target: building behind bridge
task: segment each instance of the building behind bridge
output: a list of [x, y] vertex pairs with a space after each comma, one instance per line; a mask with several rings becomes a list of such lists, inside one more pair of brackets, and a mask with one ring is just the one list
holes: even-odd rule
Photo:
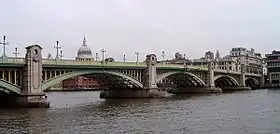
[[273, 50], [271, 54], [266, 54], [267, 69], [268, 73], [268, 86], [275, 87], [280, 87], [280, 51]]
[[[165, 60], [164, 63], [176, 64], [180, 64], [180, 65], [184, 64], [191, 65], [191, 60], [187, 59], [185, 54], [183, 55], [178, 52], [176, 53], [175, 54], [174, 59], [169, 60]], [[162, 61], [159, 61], [159, 63], [162, 63]]]
[[210, 51], [205, 52], [205, 56], [199, 59], [195, 59], [191, 60], [187, 59], [180, 54], [178, 53], [175, 54], [175, 58], [174, 59], [165, 61], [165, 62], [170, 63], [181, 64], [185, 63], [189, 65], [200, 66], [207, 66], [207, 65], [209, 61], [213, 61], [215, 63], [215, 67], [219, 69], [227, 70], [232, 71], [240, 71], [241, 69], [241, 65], [243, 62], [246, 66], [247, 72], [252, 73], [263, 74], [264, 72], [263, 67], [264, 69], [264, 61], [260, 53], [256, 53], [254, 49], [247, 50], [246, 48], [239, 47], [233, 48], [232, 48], [229, 54], [223, 57], [221, 57], [219, 51], [217, 51], [215, 55], [214, 52]]

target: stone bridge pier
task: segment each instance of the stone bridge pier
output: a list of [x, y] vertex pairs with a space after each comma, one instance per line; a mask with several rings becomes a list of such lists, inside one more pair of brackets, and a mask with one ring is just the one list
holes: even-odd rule
[[208, 71], [206, 77], [206, 92], [221, 92], [222, 90], [221, 88], [217, 88], [215, 85], [215, 83], [214, 76], [215, 78], [214, 69], [214, 62], [210, 62], [209, 60], [208, 65]]
[[16, 104], [22, 107], [49, 107], [49, 102], [47, 101], [47, 97], [42, 89], [42, 56], [41, 52], [42, 48], [38, 45], [33, 45], [26, 47], [25, 64], [26, 64], [23, 70], [23, 77], [22, 84], [23, 82], [21, 94], [16, 96], [15, 100]]
[[146, 56], [146, 61], [147, 67], [144, 78], [144, 84], [143, 82], [144, 88], [147, 92], [148, 90], [148, 96], [151, 97], [164, 97], [164, 92], [161, 91], [157, 86], [157, 68], [156, 70], [157, 59], [155, 54], [151, 54]]

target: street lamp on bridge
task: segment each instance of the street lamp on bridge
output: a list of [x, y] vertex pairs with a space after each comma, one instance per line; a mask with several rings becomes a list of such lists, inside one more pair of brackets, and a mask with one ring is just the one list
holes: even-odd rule
[[103, 47], [100, 51], [102, 52], [102, 64], [104, 64], [105, 54], [106, 51]]
[[126, 55], [124, 53], [123, 58], [124, 63], [126, 60]]
[[164, 65], [164, 63], [165, 51], [163, 49], [162, 53], [161, 57], [162, 55], [162, 65]]
[[15, 52], [12, 53], [15, 55], [15, 59], [13, 60], [17, 61], [17, 57], [19, 53], [18, 50], [17, 46], [15, 49]]
[[61, 49], [60, 51], [60, 56], [61, 60], [63, 56], [63, 51]]
[[138, 60], [139, 56], [139, 52], [135, 52], [136, 58], [136, 65], [138, 65], [138, 64], [139, 58]]
[[99, 57], [98, 58], [98, 53], [95, 54], [96, 61], [98, 61]]
[[6, 45], [10, 44], [7, 42], [6, 41], [6, 36], [3, 36], [3, 42], [0, 41], [0, 44], [3, 45], [3, 54], [2, 58], [6, 57]]
[[184, 63], [185, 72], [187, 69], [187, 63], [186, 54], [184, 54], [183, 65]]
[[16, 59], [19, 53], [18, 50], [18, 48], [16, 47], [14, 52], [13, 53], [15, 56]]
[[59, 49], [61, 49], [61, 46], [59, 46], [59, 41], [56, 41], [56, 45], [53, 47], [55, 48], [57, 52], [56, 53], [56, 58], [54, 59], [59, 59]]

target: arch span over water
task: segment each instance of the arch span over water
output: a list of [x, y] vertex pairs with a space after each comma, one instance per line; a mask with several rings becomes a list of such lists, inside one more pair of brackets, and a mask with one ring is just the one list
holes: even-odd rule
[[21, 94], [21, 88], [18, 86], [3, 80], [0, 80], [0, 84], [1, 86], [0, 87], [4, 88], [8, 90], [17, 94]]
[[217, 75], [219, 76], [215, 76], [214, 79], [215, 85], [219, 87], [220, 86], [239, 86], [239, 84], [237, 80], [231, 76], [227, 75]]
[[251, 87], [256, 86], [260, 84], [258, 80], [254, 78], [250, 77], [249, 77], [245, 79], [245, 83], [247, 87], [248, 86]]
[[119, 72], [105, 71], [89, 70], [83, 70], [79, 71], [75, 71], [60, 75], [60, 76], [55, 77], [48, 80], [42, 84], [42, 90], [48, 89], [47, 88], [52, 86], [61, 81], [68, 79], [72, 77], [84, 75], [89, 74], [107, 74], [121, 77], [127, 79], [131, 81], [138, 86], [142, 88], [143, 88], [143, 84], [137, 80], [131, 77], [126, 75]]
[[206, 86], [205, 82], [202, 80], [197, 76], [189, 72], [169, 72], [162, 74], [157, 77], [156, 83], [157, 83], [164, 79], [165, 78], [166, 78], [172, 75], [183, 74], [189, 76], [197, 82], [203, 86]]

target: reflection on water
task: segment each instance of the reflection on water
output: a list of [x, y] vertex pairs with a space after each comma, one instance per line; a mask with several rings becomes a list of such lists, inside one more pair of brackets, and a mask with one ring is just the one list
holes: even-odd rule
[[92, 133], [96, 134], [113, 133], [164, 133], [168, 134], [187, 133], [226, 133], [230, 134], [251, 133], [280, 133], [280, 90], [257, 90], [255, 91], [247, 91], [222, 94], [200, 95], [188, 95], [172, 96], [168, 98], [160, 99], [124, 99], [120, 100], [112, 99], [109, 100], [99, 99], [99, 92], [56, 92], [48, 93], [48, 98], [51, 102], [51, 108], [47, 109], [0, 109], [0, 133], [54, 133]]

